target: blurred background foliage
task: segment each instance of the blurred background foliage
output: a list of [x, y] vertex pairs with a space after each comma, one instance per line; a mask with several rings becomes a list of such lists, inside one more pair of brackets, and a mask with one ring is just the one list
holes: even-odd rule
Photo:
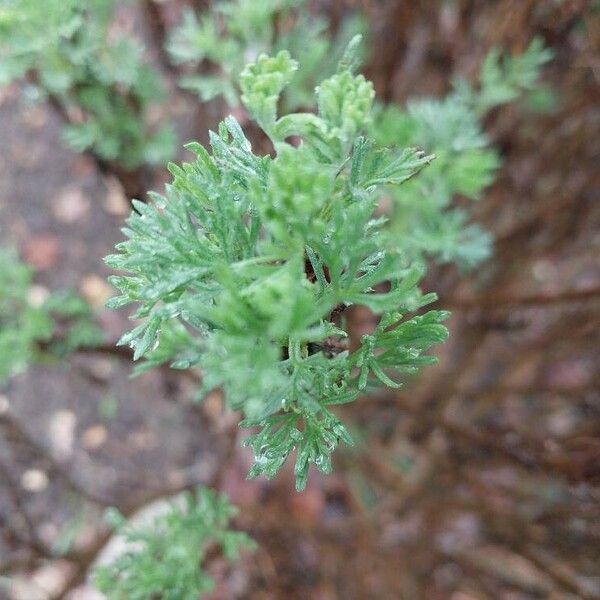
[[[207, 574], [215, 583], [214, 598], [599, 598], [600, 523], [600, 398], [598, 372], [600, 297], [598, 178], [600, 21], [598, 4], [587, 0], [451, 0], [442, 2], [291, 0], [209, 2], [201, 0], [58, 2], [0, 1], [0, 132], [0, 222], [5, 250], [0, 256], [0, 471], [0, 585], [9, 598], [95, 598], [86, 577], [111, 535], [101, 515], [111, 505], [127, 517], [165, 497], [204, 483], [228, 494], [241, 510], [234, 522], [260, 544], [256, 552], [232, 566], [221, 551], [209, 552]], [[102, 307], [110, 292], [100, 262], [117, 239], [130, 198], [163, 186], [165, 159], [178, 157], [175, 141], [207, 140], [206, 131], [232, 111], [261, 150], [269, 145], [240, 108], [237, 74], [259, 51], [286, 48], [306, 67], [282, 99], [286, 109], [307, 107], [316, 81], [331, 73], [346, 42], [357, 30], [366, 34], [365, 71], [382, 99], [371, 132], [382, 143], [416, 144], [439, 157], [424, 174], [382, 202], [382, 210], [415, 253], [433, 259], [423, 289], [439, 291], [439, 307], [452, 309], [450, 341], [438, 351], [441, 363], [405, 388], [355, 402], [345, 413], [359, 445], [338, 455], [333, 476], [315, 476], [304, 493], [295, 494], [292, 471], [270, 483], [243, 481], [250, 461], [217, 393], [198, 406], [190, 402], [198, 381], [160, 368], [130, 382], [130, 352], [113, 346], [126, 324]], [[355, 310], [348, 317], [357, 337], [373, 328], [371, 313]]]

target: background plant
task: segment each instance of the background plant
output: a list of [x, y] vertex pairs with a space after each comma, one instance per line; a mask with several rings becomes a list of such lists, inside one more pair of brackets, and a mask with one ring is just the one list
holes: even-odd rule
[[59, 111], [66, 121], [63, 135], [66, 142], [77, 151], [89, 151], [116, 170], [132, 171], [143, 165], [163, 164], [172, 154], [174, 146], [174, 131], [169, 125], [157, 122], [152, 113], [158, 103], [165, 99], [165, 90], [156, 71], [143, 60], [143, 46], [133, 39], [115, 35], [110, 26], [117, 4], [112, 0], [94, 0], [83, 3], [76, 0], [50, 0], [43, 2], [32, 0], [3, 0], [0, 4], [0, 86], [15, 81], [25, 81], [28, 94], [34, 98], [48, 99]]
[[365, 20], [357, 13], [344, 19], [337, 34], [333, 37], [329, 31], [331, 25], [323, 15], [310, 14], [307, 0], [267, 0], [261, 3], [250, 0], [224, 0], [213, 4], [198, 16], [190, 9], [185, 12], [182, 23], [171, 32], [167, 47], [173, 61], [190, 72], [180, 78], [180, 86], [194, 92], [205, 102], [221, 95], [230, 109], [240, 105], [239, 77], [245, 65], [262, 53], [273, 54], [285, 49], [302, 64], [302, 68], [282, 93], [283, 110], [288, 111], [312, 105], [314, 88], [324, 78], [333, 73], [347, 43], [355, 34], [365, 32]]
[[491, 235], [478, 224], [471, 222], [469, 209], [464, 205], [456, 207], [456, 197], [473, 201], [480, 200], [482, 192], [493, 183], [501, 163], [497, 150], [492, 147], [481, 122], [494, 108], [516, 100], [526, 93], [539, 88], [540, 68], [551, 59], [552, 53], [539, 38], [534, 40], [522, 54], [514, 56], [503, 54], [499, 48], [492, 48], [483, 62], [476, 86], [463, 79], [455, 79], [453, 91], [443, 99], [425, 98], [409, 100], [405, 109], [394, 103], [380, 106], [372, 127], [372, 135], [381, 144], [414, 145], [436, 155], [436, 160], [421, 176], [392, 192], [391, 227], [416, 256], [427, 256], [441, 262], [452, 262], [463, 268], [471, 268], [490, 257], [493, 243]]
[[98, 567], [94, 572], [96, 587], [113, 600], [145, 600], [152, 597], [159, 597], [165, 600], [195, 600], [214, 590], [215, 584], [213, 578], [202, 568], [208, 554], [222, 553], [231, 562], [238, 560], [240, 549], [254, 549], [254, 544], [246, 534], [229, 530], [229, 523], [238, 512], [225, 498], [206, 488], [198, 488], [194, 493], [186, 492], [178, 498], [171, 501], [169, 507], [161, 514], [142, 526], [131, 525], [116, 509], [108, 512], [107, 517], [128, 548], [109, 563]]
[[21, 261], [13, 249], [0, 249], [0, 383], [17, 374], [21, 373], [33, 362], [54, 359], [61, 357], [78, 348], [99, 345], [103, 340], [103, 334], [93, 320], [91, 309], [84, 300], [75, 294], [67, 291], [50, 293], [44, 288], [33, 286], [33, 269]]

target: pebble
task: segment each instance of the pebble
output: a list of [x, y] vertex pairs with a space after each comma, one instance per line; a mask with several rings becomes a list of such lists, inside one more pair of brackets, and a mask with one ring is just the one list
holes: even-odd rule
[[24, 472], [21, 478], [21, 486], [27, 491], [33, 493], [37, 493], [41, 492], [47, 488], [49, 482], [48, 475], [43, 471], [39, 469], [29, 469]]

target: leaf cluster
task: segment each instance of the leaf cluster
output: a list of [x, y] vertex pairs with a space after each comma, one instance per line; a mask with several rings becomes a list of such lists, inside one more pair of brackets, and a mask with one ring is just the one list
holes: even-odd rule
[[0, 249], [0, 382], [25, 370], [30, 363], [42, 360], [51, 355], [63, 355], [80, 347], [96, 345], [102, 341], [102, 335], [98, 327], [93, 322], [90, 308], [80, 297], [68, 292], [57, 292], [46, 296], [42, 293], [37, 293], [32, 284], [33, 273], [31, 268], [21, 262], [13, 249]]
[[478, 115], [482, 116], [495, 108], [519, 99], [524, 93], [533, 91], [539, 87], [539, 77], [541, 68], [553, 58], [553, 51], [545, 46], [543, 40], [539, 37], [535, 37], [523, 53], [516, 55], [504, 54], [499, 47], [493, 47], [485, 58], [479, 74], [477, 88], [473, 88], [463, 80], [459, 78], [455, 80], [454, 85], [457, 94], [473, 106]]
[[154, 164], [166, 161], [173, 152], [174, 136], [171, 127], [154, 122], [150, 115], [154, 106], [164, 98], [164, 90], [159, 78], [152, 68], [143, 62], [141, 44], [132, 39], [115, 36], [110, 27], [114, 11], [118, 4], [115, 0], [91, 0], [87, 2], [72, 0], [0, 0], [0, 86], [15, 80], [25, 80], [29, 87], [29, 93], [41, 98], [49, 97], [68, 119], [63, 133], [66, 142], [78, 151], [91, 151], [103, 160], [117, 160], [128, 171], [144, 164]]
[[153, 519], [151, 523], [137, 527], [131, 524], [113, 508], [106, 516], [124, 541], [127, 548], [108, 564], [100, 566], [94, 571], [94, 581], [99, 590], [107, 594], [113, 600], [146, 600], [150, 598], [160, 598], [164, 600], [194, 600], [214, 590], [214, 580], [202, 567], [209, 553], [221, 552], [229, 561], [238, 560], [241, 549], [254, 549], [254, 543], [245, 533], [229, 530], [230, 521], [238, 512], [227, 499], [206, 488], [199, 488], [194, 494], [187, 492], [171, 502], [167, 511]]
[[[256, 155], [236, 120], [229, 116], [210, 137], [210, 149], [194, 143], [187, 146], [196, 156], [195, 162], [170, 167], [174, 178], [163, 196], [155, 194], [151, 205], [137, 203], [124, 231], [127, 238], [106, 263], [124, 274], [111, 278], [121, 294], [111, 301], [112, 308], [136, 302], [139, 324], [120, 341], [133, 347], [136, 358], [147, 357], [152, 366], [166, 361], [176, 368], [200, 368], [203, 378], [203, 392], [218, 387], [224, 390], [229, 406], [244, 413], [243, 425], [259, 430], [245, 442], [254, 449], [256, 461], [249, 475], [274, 475], [290, 455], [295, 452], [297, 488], [304, 488], [310, 463], [325, 473], [331, 469], [331, 454], [339, 442], [351, 443], [350, 435], [332, 409], [354, 399], [368, 387], [400, 385], [401, 377], [434, 360], [422, 353], [446, 338], [445, 312], [431, 311], [419, 316], [410, 315], [435, 300], [435, 295], [422, 293], [418, 285], [425, 268], [406, 254], [401, 243], [376, 214], [382, 188], [396, 186], [416, 175], [433, 160], [418, 150], [382, 147], [362, 135], [369, 124], [374, 92], [370, 82], [350, 70], [352, 56], [345, 56], [338, 71], [316, 88], [317, 113], [277, 114], [278, 99], [298, 67], [284, 50], [273, 57], [262, 55], [241, 73], [242, 98], [248, 110], [274, 143], [274, 155]], [[364, 305], [380, 317], [380, 326], [350, 351], [344, 312], [352, 305]]]
[[478, 225], [471, 223], [469, 208], [452, 206], [456, 197], [471, 200], [479, 199], [483, 191], [493, 183], [501, 159], [483, 130], [482, 119], [493, 108], [517, 99], [522, 93], [537, 88], [541, 68], [551, 57], [551, 51], [544, 47], [540, 39], [535, 38], [523, 54], [515, 56], [505, 56], [496, 48], [492, 49], [482, 65], [477, 88], [462, 80], [456, 80], [453, 91], [443, 99], [423, 98], [409, 101], [405, 109], [393, 104], [379, 109], [372, 128], [372, 135], [382, 144], [395, 143], [418, 146], [436, 155], [436, 161], [418, 178], [393, 192], [392, 228], [405, 240], [407, 247], [417, 256], [431, 256], [441, 262], [453, 262], [464, 268], [472, 268], [491, 255], [492, 236]]
[[283, 109], [288, 111], [312, 105], [314, 87], [325, 77], [333, 73], [347, 43], [355, 35], [365, 30], [365, 22], [359, 15], [345, 17], [335, 37], [329, 34], [330, 24], [325, 18], [309, 13], [307, 0], [220, 0], [198, 16], [190, 9], [184, 13], [182, 22], [170, 35], [167, 48], [174, 63], [183, 66], [186, 72], [180, 79], [180, 86], [195, 93], [205, 102], [221, 95], [230, 108], [240, 105], [239, 77], [246, 63], [253, 60], [261, 53], [275, 54], [286, 49], [302, 63], [302, 70], [287, 87], [282, 97]]

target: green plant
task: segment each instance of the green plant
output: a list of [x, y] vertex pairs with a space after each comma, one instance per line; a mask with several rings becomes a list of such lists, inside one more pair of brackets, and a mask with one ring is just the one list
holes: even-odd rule
[[379, 108], [371, 130], [373, 137], [381, 144], [415, 145], [436, 156], [436, 160], [422, 175], [392, 192], [391, 228], [405, 240], [406, 245], [415, 256], [430, 256], [441, 262], [454, 262], [463, 268], [470, 268], [491, 256], [492, 236], [477, 224], [471, 223], [469, 208], [453, 206], [456, 196], [476, 201], [488, 186], [492, 184], [501, 160], [484, 131], [481, 120], [493, 108], [515, 100], [523, 93], [533, 91], [538, 84], [540, 69], [553, 55], [537, 37], [522, 55], [504, 57], [497, 48], [492, 49], [485, 59], [479, 76], [479, 85], [475, 88], [462, 79], [455, 80], [453, 91], [443, 99], [426, 98], [409, 101], [406, 110], [394, 104]]
[[[335, 406], [353, 401], [360, 392], [381, 385], [399, 388], [401, 376], [436, 360], [422, 353], [446, 338], [445, 311], [409, 316], [436, 299], [434, 294], [423, 294], [417, 286], [425, 267], [409, 258], [400, 239], [384, 227], [385, 219], [374, 216], [382, 188], [403, 184], [434, 159], [415, 149], [383, 148], [361, 134], [369, 124], [374, 91], [371, 83], [352, 72], [358, 39], [353, 40], [336, 73], [317, 88], [318, 112], [277, 115], [278, 99], [298, 67], [285, 50], [272, 57], [262, 55], [241, 73], [242, 101], [273, 143], [275, 155], [256, 156], [236, 120], [229, 116], [210, 137], [211, 152], [195, 142], [186, 146], [197, 155], [194, 163], [170, 167], [174, 178], [164, 197], [153, 193], [151, 205], [137, 203], [124, 231], [128, 239], [117, 246], [119, 253], [107, 258], [108, 265], [127, 274], [112, 277], [112, 282], [122, 293], [109, 303], [114, 309], [133, 302], [140, 305], [134, 317], [143, 321], [119, 341], [132, 346], [135, 359], [147, 357], [145, 368], [169, 361], [174, 368], [201, 368], [204, 392], [222, 386], [230, 407], [244, 413], [243, 426], [260, 429], [245, 442], [253, 448], [256, 461], [248, 476], [274, 476], [294, 450], [297, 489], [305, 488], [310, 463], [327, 474], [331, 469], [331, 454], [340, 441], [351, 443], [350, 435], [334, 411]], [[344, 313], [350, 305], [364, 305], [380, 317], [373, 333], [363, 336], [357, 349], [349, 351]], [[303, 139], [299, 147], [286, 142], [290, 137]]]
[[[109, 303], [114, 308], [137, 303], [136, 326], [119, 341], [133, 347], [138, 372], [167, 363], [177, 369], [200, 369], [203, 384], [197, 395], [222, 387], [230, 407], [243, 413], [242, 426], [253, 430], [245, 441], [256, 457], [248, 477], [273, 477], [293, 454], [297, 490], [305, 489], [311, 463], [324, 474], [332, 470], [332, 453], [340, 443], [354, 443], [336, 408], [379, 387], [401, 387], [404, 378], [436, 360], [425, 352], [446, 339], [445, 311], [423, 309], [437, 298], [418, 287], [430, 256], [468, 269], [491, 253], [491, 235], [470, 221], [469, 211], [452, 205], [456, 196], [476, 200], [493, 181], [501, 160], [483, 130], [481, 119], [493, 109], [533, 90], [550, 52], [535, 40], [522, 56], [504, 57], [494, 48], [482, 66], [478, 87], [458, 79], [447, 98], [411, 100], [405, 110], [393, 104], [372, 110], [373, 86], [355, 71], [358, 52], [356, 37], [342, 57], [342, 42], [363, 25], [359, 19], [347, 21], [335, 41], [324, 36], [328, 23], [306, 17], [303, 0], [224, 0], [199, 20], [190, 11], [168, 44], [173, 60], [189, 69], [210, 68], [207, 74], [187, 74], [180, 83], [206, 100], [222, 95], [230, 107], [242, 103], [272, 143], [273, 154], [256, 155], [237, 120], [228, 116], [210, 136], [210, 150], [194, 142], [186, 147], [196, 155], [195, 162], [169, 166], [174, 178], [163, 196], [153, 193], [151, 205], [136, 202], [124, 232], [128, 238], [106, 262], [121, 273], [111, 279], [122, 294]], [[130, 169], [161, 161], [173, 151], [170, 131], [150, 124], [150, 107], [163, 96], [157, 77], [141, 60], [140, 46], [126, 39], [112, 41], [108, 28], [115, 0], [63, 1], [0, 0], [0, 83], [25, 78], [38, 94], [49, 98], [69, 120], [64, 136], [73, 147]], [[110, 521], [127, 543], [127, 551], [95, 572], [95, 584], [112, 598], [195, 598], [214, 589], [214, 581], [201, 567], [217, 552], [234, 561], [240, 549], [254, 545], [245, 534], [227, 529], [235, 511], [226, 499], [202, 488], [185, 495], [148, 526], [137, 528], [111, 510]], [[0, 380], [25, 369], [29, 362], [101, 341], [86, 304], [74, 296], [53, 294], [39, 301], [31, 296], [31, 271], [8, 252], [0, 255], [0, 339]], [[350, 344], [347, 311], [352, 305], [366, 306], [376, 317], [372, 331]], [[382, 196], [394, 198], [389, 215], [380, 217]], [[317, 112], [292, 112], [311, 105], [313, 90], [317, 83]], [[301, 60], [301, 71], [288, 50]]]
[[0, 383], [8, 378], [25, 370], [30, 363], [42, 360], [47, 357], [63, 355], [78, 348], [96, 345], [102, 341], [102, 334], [98, 327], [93, 323], [90, 308], [81, 298], [69, 292], [58, 292], [50, 294], [32, 286], [33, 273], [31, 268], [21, 262], [13, 249], [0, 249]]
[[[231, 108], [240, 105], [239, 77], [246, 63], [263, 53], [274, 54], [286, 49], [302, 63], [302, 69], [282, 94], [283, 110], [288, 111], [311, 105], [315, 86], [325, 77], [334, 72], [346, 44], [356, 34], [364, 31], [365, 25], [363, 19], [357, 15], [344, 19], [336, 37], [328, 35], [329, 23], [325, 18], [309, 13], [306, 0], [223, 0], [214, 4], [198, 18], [190, 9], [185, 13], [182, 24], [172, 32], [167, 47], [174, 63], [184, 66], [189, 72], [180, 79], [180, 86], [195, 92], [204, 102], [221, 95]], [[206, 72], [197, 73], [201, 64]]]
[[77, 151], [90, 151], [104, 161], [114, 161], [121, 169], [132, 170], [144, 164], [161, 164], [171, 156], [174, 146], [174, 135], [170, 126], [152, 122], [151, 108], [164, 97], [164, 90], [158, 77], [151, 67], [142, 62], [142, 46], [134, 40], [115, 36], [109, 28], [116, 4], [115, 0], [91, 0], [87, 2], [76, 0], [0, 0], [0, 86], [15, 80], [27, 80], [30, 94], [49, 99], [67, 121], [64, 131], [64, 139]]
[[237, 511], [225, 498], [206, 488], [198, 488], [195, 494], [185, 492], [177, 501], [171, 502], [167, 512], [156, 517], [149, 523], [139, 527], [132, 526], [115, 510], [110, 510], [107, 516], [119, 535], [124, 538], [126, 549], [109, 564], [98, 567], [93, 574], [96, 586], [112, 600], [146, 600], [150, 598], [160, 598], [164, 600], [195, 600], [214, 589], [214, 580], [202, 569], [203, 563], [211, 554], [222, 553], [230, 562], [238, 559], [240, 550], [253, 548], [254, 544], [246, 534], [229, 530], [229, 524]]

